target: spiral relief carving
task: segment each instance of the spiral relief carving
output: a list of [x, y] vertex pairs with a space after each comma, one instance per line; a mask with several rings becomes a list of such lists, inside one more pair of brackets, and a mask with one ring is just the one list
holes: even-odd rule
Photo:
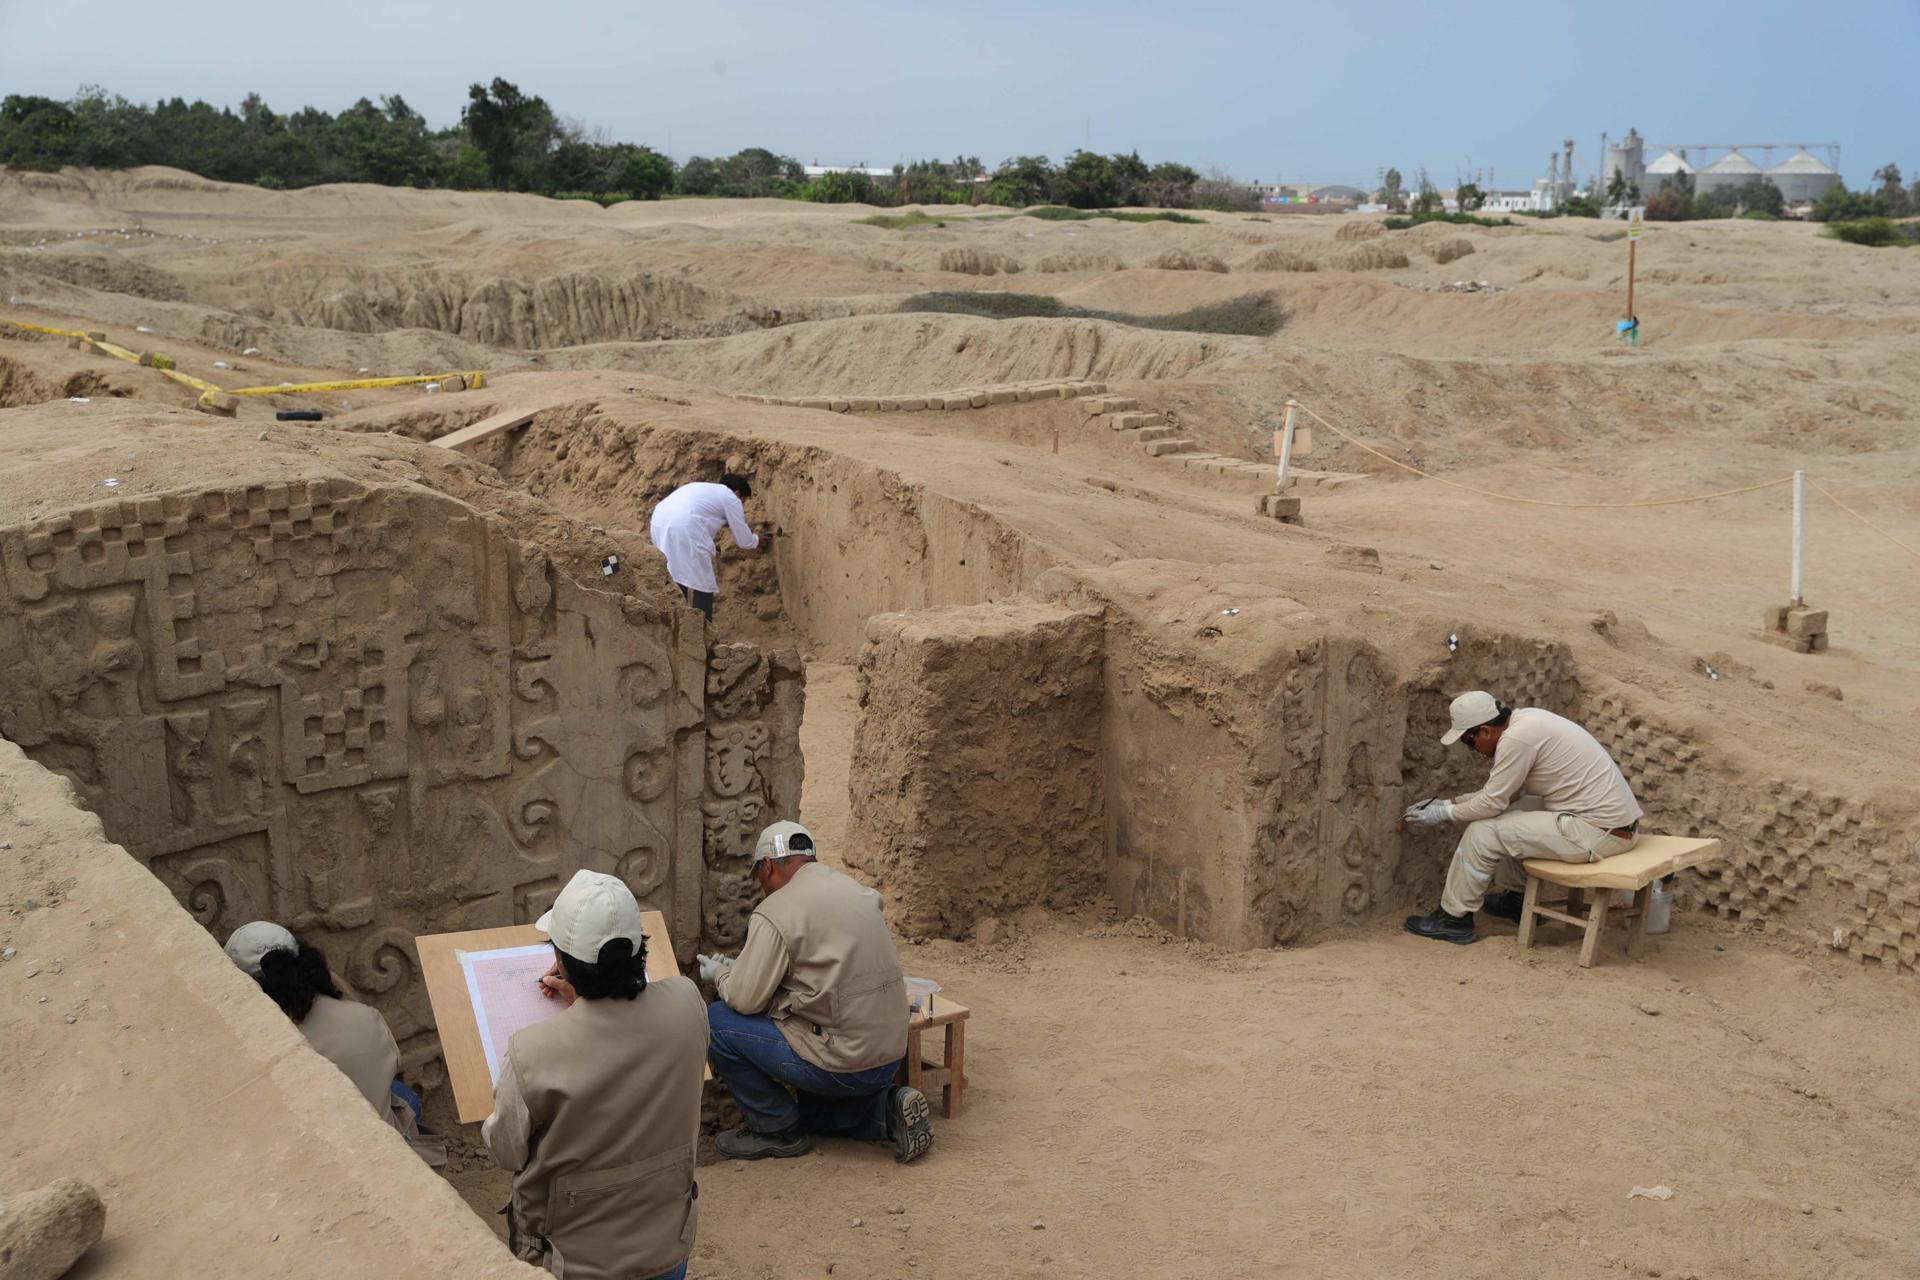
[[376, 994], [389, 994], [404, 981], [411, 981], [416, 968], [412, 932], [397, 925], [375, 930], [355, 944], [348, 966], [348, 978], [359, 991]]

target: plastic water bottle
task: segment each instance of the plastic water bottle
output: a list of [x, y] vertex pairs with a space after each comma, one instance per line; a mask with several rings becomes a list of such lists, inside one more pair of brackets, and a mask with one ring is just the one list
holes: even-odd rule
[[1647, 927], [1646, 931], [1650, 934], [1663, 934], [1669, 931], [1673, 901], [1673, 894], [1666, 882], [1663, 880], [1654, 882], [1648, 908]]

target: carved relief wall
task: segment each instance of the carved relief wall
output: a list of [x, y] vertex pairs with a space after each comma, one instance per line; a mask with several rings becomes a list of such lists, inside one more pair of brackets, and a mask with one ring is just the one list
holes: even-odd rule
[[742, 825], [767, 808], [798, 808], [799, 674], [746, 646], [721, 646], [710, 670], [698, 615], [579, 587], [499, 521], [422, 487], [371, 487], [332, 478], [101, 503], [0, 532], [0, 732], [73, 781], [85, 805], [219, 938], [250, 918], [275, 918], [322, 946], [342, 978], [387, 1015], [414, 1077], [435, 1083], [437, 1045], [411, 942], [413, 934], [532, 921], [578, 866], [620, 874], [645, 905], [665, 911], [683, 960], [700, 944], [706, 847], [718, 805]]

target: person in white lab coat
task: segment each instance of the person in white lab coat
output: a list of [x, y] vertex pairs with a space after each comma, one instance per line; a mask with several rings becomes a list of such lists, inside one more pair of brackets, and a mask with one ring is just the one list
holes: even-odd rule
[[684, 595], [712, 623], [717, 582], [713, 566], [719, 530], [729, 528], [736, 546], [749, 550], [759, 547], [761, 538], [747, 522], [743, 500], [753, 495], [747, 478], [727, 472], [719, 483], [695, 482], [679, 486], [655, 507], [649, 524], [652, 543], [666, 557], [669, 573]]

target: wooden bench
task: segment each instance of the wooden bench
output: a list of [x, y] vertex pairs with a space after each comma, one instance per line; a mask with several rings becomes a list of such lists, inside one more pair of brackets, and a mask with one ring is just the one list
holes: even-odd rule
[[[901, 1082], [931, 1096], [938, 1090], [941, 1115], [950, 1119], [960, 1114], [966, 1082], [965, 1072], [964, 1035], [969, 1009], [940, 992], [930, 998], [930, 1010], [915, 1009], [910, 1018], [907, 1050], [899, 1078]], [[923, 1047], [924, 1032], [945, 1028], [943, 1058], [937, 1063], [926, 1060]]]
[[[1522, 948], [1532, 947], [1536, 916], [1551, 919], [1585, 930], [1578, 966], [1592, 968], [1609, 911], [1631, 920], [1626, 949], [1629, 956], [1639, 956], [1643, 945], [1652, 883], [1677, 871], [1715, 861], [1721, 852], [1720, 840], [1647, 834], [1630, 851], [1588, 863], [1573, 863], [1550, 859], [1527, 859], [1523, 864], [1527, 877], [1517, 940]], [[1566, 888], [1565, 911], [1540, 904], [1540, 888], [1546, 882]], [[1611, 908], [1615, 890], [1635, 891], [1631, 907]], [[1591, 894], [1590, 906], [1583, 901]]]

